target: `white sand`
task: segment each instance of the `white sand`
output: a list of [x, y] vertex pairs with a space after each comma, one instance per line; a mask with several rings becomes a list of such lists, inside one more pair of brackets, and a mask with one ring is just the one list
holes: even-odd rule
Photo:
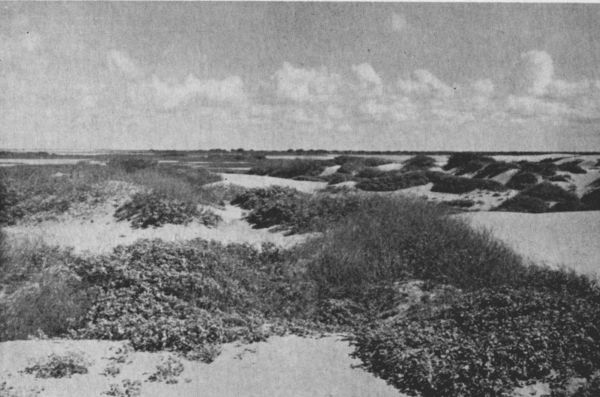
[[337, 172], [337, 170], [342, 166], [340, 165], [332, 165], [334, 166], [330, 166], [326, 167], [320, 175], [321, 176], [328, 176], [333, 174]]
[[270, 242], [282, 247], [289, 247], [305, 240], [311, 235], [296, 235], [286, 236], [280, 232], [273, 232], [266, 229], [254, 229], [243, 218], [244, 214], [238, 207], [226, 206], [224, 210], [211, 209], [222, 217], [223, 221], [213, 228], [206, 227], [198, 222], [193, 222], [187, 225], [164, 225], [158, 228], [133, 229], [129, 222], [123, 221], [117, 222], [113, 215], [114, 209], [113, 205], [108, 204], [98, 208], [84, 219], [68, 215], [55, 220], [44, 221], [36, 224], [21, 224], [4, 228], [9, 240], [35, 240], [42, 241], [48, 244], [74, 248], [75, 252], [93, 254], [110, 252], [115, 247], [119, 245], [129, 245], [139, 239], [161, 239], [165, 241], [183, 241], [198, 238], [218, 241], [224, 243], [247, 243], [258, 247], [265, 242]]
[[526, 258], [538, 263], [555, 267], [564, 266], [585, 274], [600, 275], [600, 244], [598, 243], [600, 234], [600, 211], [587, 211], [585, 212], [569, 212], [536, 214], [501, 212], [479, 212], [460, 215], [466, 218], [476, 227], [488, 228], [494, 236], [503, 241]]
[[[228, 344], [224, 346], [221, 355], [211, 364], [179, 359], [184, 365], [184, 372], [177, 377], [178, 383], [146, 382], [148, 376], [156, 371], [156, 366], [171, 353], [156, 353], [128, 352], [126, 363], [119, 365], [120, 373], [115, 377], [101, 375], [118, 348], [124, 344], [120, 342], [56, 340], [18, 341], [0, 343], [0, 379], [20, 391], [43, 388], [41, 395], [48, 397], [64, 397], [99, 396], [114, 383], [120, 384], [123, 379], [142, 381], [141, 393], [143, 397], [185, 396], [224, 397], [256, 397], [277, 396], [286, 397], [321, 396], [358, 397], [371, 396], [375, 397], [402, 396], [396, 389], [361, 369], [352, 367], [360, 363], [348, 356], [353, 349], [338, 335], [317, 339], [286, 336], [271, 338], [265, 342], [244, 345]], [[43, 359], [51, 353], [63, 354], [70, 351], [80, 352], [93, 363], [88, 369], [88, 373], [60, 379], [40, 379], [28, 374], [18, 373], [35, 360]]]
[[327, 182], [300, 181], [296, 181], [291, 179], [279, 178], [267, 176], [240, 174], [221, 173], [223, 180], [212, 184], [230, 184], [237, 185], [248, 188], [263, 188], [271, 186], [281, 186], [294, 188], [302, 192], [311, 193], [324, 188], [327, 186]]
[[400, 163], [387, 163], [389, 164], [385, 164], [374, 167], [381, 171], [387, 172], [388, 171], [392, 171], [401, 169], [404, 165]]

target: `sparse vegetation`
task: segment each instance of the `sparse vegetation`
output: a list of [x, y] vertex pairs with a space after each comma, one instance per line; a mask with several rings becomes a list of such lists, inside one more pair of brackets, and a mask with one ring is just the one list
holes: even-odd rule
[[34, 375], [38, 378], [59, 378], [70, 377], [75, 374], [86, 374], [90, 365], [81, 353], [71, 352], [63, 355], [52, 354], [44, 360], [24, 369], [25, 373]]
[[558, 165], [558, 170], [563, 171], [564, 171], [576, 174], [584, 174], [588, 172], [580, 166], [581, 160], [572, 160], [574, 161], [565, 162], [561, 164]]
[[506, 183], [506, 187], [517, 190], [522, 190], [534, 185], [538, 183], [538, 177], [533, 173], [520, 171], [511, 177], [511, 179]]
[[455, 176], [447, 175], [436, 179], [430, 191], [458, 194], [466, 193], [477, 189], [495, 191], [501, 191], [505, 189], [503, 185], [496, 181], [487, 179], [469, 178]]
[[310, 176], [315, 177], [321, 174], [327, 166], [335, 164], [333, 162], [326, 160], [292, 159], [294, 160], [265, 160], [257, 165], [250, 169], [249, 174], [264, 175], [283, 178], [293, 178], [303, 176]]
[[414, 186], [424, 185], [430, 182], [430, 181], [425, 172], [421, 171], [414, 171], [410, 172], [389, 172], [382, 176], [363, 180], [357, 183], [356, 188], [367, 191], [393, 191], [408, 188]]
[[403, 165], [403, 171], [415, 171], [424, 170], [422, 171], [428, 170], [436, 165], [436, 160], [430, 156], [419, 154], [405, 161]]
[[549, 210], [549, 206], [544, 200], [526, 195], [520, 194], [505, 201], [496, 208], [496, 210], [499, 210], [515, 212], [540, 213], [546, 212]]

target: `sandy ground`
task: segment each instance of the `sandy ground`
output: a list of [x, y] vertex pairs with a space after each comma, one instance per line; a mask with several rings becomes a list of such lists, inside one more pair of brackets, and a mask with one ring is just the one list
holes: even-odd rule
[[311, 235], [296, 235], [286, 236], [281, 232], [275, 232], [265, 229], [254, 229], [243, 219], [244, 213], [240, 208], [228, 205], [223, 209], [211, 209], [224, 219], [214, 228], [207, 227], [197, 222], [193, 222], [187, 225], [164, 225], [158, 228], [133, 229], [128, 222], [123, 221], [119, 222], [113, 217], [115, 207], [109, 203], [95, 209], [93, 213], [89, 214], [84, 218], [67, 215], [55, 220], [42, 221], [36, 224], [21, 224], [4, 228], [9, 240], [24, 240], [41, 241], [47, 244], [65, 247], [73, 247], [75, 252], [95, 254], [109, 252], [118, 245], [129, 245], [139, 239], [161, 239], [165, 241], [183, 241], [198, 238], [218, 241], [224, 243], [247, 243], [258, 247], [265, 242], [270, 242], [282, 247], [289, 247], [305, 240]]
[[466, 218], [476, 227], [489, 229], [495, 237], [505, 242], [523, 256], [537, 263], [542, 263], [553, 267], [564, 266], [579, 272], [596, 276], [600, 275], [600, 245], [597, 240], [600, 235], [600, 211], [587, 211], [585, 212], [571, 212], [536, 214], [501, 212], [478, 212], [459, 215]]
[[223, 173], [221, 174], [223, 180], [213, 184], [233, 184], [248, 188], [262, 188], [270, 186], [281, 186], [294, 188], [302, 192], [311, 193], [323, 189], [327, 186], [327, 182], [299, 181], [288, 179], [257, 175], [239, 174], [234, 174]]
[[[222, 397], [277, 397], [320, 397], [358, 397], [371, 396], [375, 397], [404, 396], [382, 380], [354, 366], [360, 363], [349, 356], [353, 348], [339, 336], [330, 336], [318, 339], [286, 336], [271, 338], [265, 342], [244, 345], [232, 344], [224, 345], [221, 354], [210, 364], [180, 359], [185, 369], [177, 378], [177, 384], [167, 384], [163, 382], [147, 382], [149, 375], [156, 372], [156, 368], [170, 353], [161, 352], [157, 353], [129, 352], [124, 363], [118, 365], [121, 372], [114, 377], [101, 374], [111, 362], [110, 358], [117, 356], [117, 348], [124, 346], [122, 342], [84, 340], [80, 341], [62, 340], [13, 341], [0, 343], [0, 381], [5, 381], [24, 397], [31, 390], [39, 390], [42, 397], [101, 396], [103, 392], [109, 390], [110, 384], [121, 384], [123, 379], [141, 380], [141, 397], [185, 396]], [[40, 379], [31, 374], [20, 373], [23, 369], [53, 353], [62, 355], [68, 352], [79, 352], [91, 363], [86, 374], [75, 374], [71, 378], [51, 379]]]

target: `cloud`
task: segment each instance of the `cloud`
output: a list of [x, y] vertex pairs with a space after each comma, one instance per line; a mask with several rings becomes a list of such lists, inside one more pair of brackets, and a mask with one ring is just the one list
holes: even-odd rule
[[196, 99], [204, 100], [210, 103], [240, 103], [246, 101], [246, 95], [243, 82], [241, 78], [237, 76], [231, 76], [221, 80], [201, 80], [190, 74], [182, 84], [169, 84], [163, 81], [154, 75], [149, 85], [158, 104], [165, 109], [171, 109]]
[[297, 102], [320, 102], [330, 100], [337, 94], [340, 88], [341, 78], [338, 74], [330, 73], [326, 68], [314, 69], [307, 69], [295, 67], [286, 61], [282, 67], [275, 74], [277, 95], [281, 98]]
[[401, 92], [407, 95], [446, 97], [451, 96], [453, 92], [453, 89], [447, 85], [430, 72], [424, 69], [420, 69], [413, 72], [411, 79], [398, 79], [397, 86]]
[[506, 104], [508, 111], [518, 115], [526, 117], [543, 116], [558, 116], [570, 114], [571, 110], [565, 103], [547, 101], [533, 96], [519, 96], [509, 95], [506, 100]]
[[405, 16], [402, 14], [397, 13], [393, 13], [391, 17], [391, 27], [392, 31], [396, 32], [400, 32], [406, 29], [408, 25]]
[[516, 65], [513, 73], [514, 79], [515, 90], [517, 94], [525, 94], [537, 96], [544, 95], [547, 87], [551, 84], [554, 74], [554, 70], [553, 61], [550, 55], [546, 51], [532, 50], [522, 54], [519, 61]]
[[127, 78], [132, 79], [140, 78], [143, 74], [140, 68], [134, 60], [130, 58], [128, 54], [122, 51], [116, 50], [112, 50], [108, 52], [107, 59], [108, 65], [110, 70], [115, 71], [120, 73]]
[[379, 86], [383, 83], [380, 77], [375, 71], [371, 65], [367, 63], [363, 63], [361, 64], [352, 66], [352, 69], [358, 78], [361, 83], [370, 84]]

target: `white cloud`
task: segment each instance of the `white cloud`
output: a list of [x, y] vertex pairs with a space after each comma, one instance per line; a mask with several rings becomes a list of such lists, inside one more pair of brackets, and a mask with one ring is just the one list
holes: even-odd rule
[[447, 85], [430, 72], [423, 69], [414, 71], [411, 79], [399, 79], [397, 83], [398, 88], [406, 95], [431, 96], [438, 96], [447, 97], [452, 95], [453, 89]]
[[545, 94], [547, 88], [552, 82], [554, 75], [554, 70], [553, 61], [550, 55], [546, 51], [533, 50], [522, 54], [520, 59], [516, 66], [513, 74], [515, 81], [515, 90], [517, 94], [522, 94], [540, 96]]
[[143, 75], [142, 71], [135, 61], [130, 58], [128, 54], [122, 51], [114, 50], [110, 50], [107, 56], [107, 60], [108, 64], [110, 70], [118, 72], [122, 74], [127, 78], [131, 79], [135, 79], [140, 77]]
[[405, 16], [401, 14], [397, 13], [393, 13], [391, 17], [391, 25], [392, 31], [399, 32], [405, 30], [408, 25]]
[[380, 77], [375, 71], [371, 65], [367, 63], [363, 63], [361, 64], [352, 66], [352, 69], [359, 79], [361, 83], [370, 84], [379, 86], [383, 83]]
[[312, 69], [297, 68], [286, 61], [282, 67], [274, 75], [277, 85], [277, 93], [279, 97], [298, 102], [318, 102], [330, 100], [337, 94], [340, 88], [341, 78], [338, 74], [329, 73], [326, 68]]
[[547, 101], [533, 96], [519, 96], [509, 95], [506, 100], [507, 110], [518, 115], [527, 117], [542, 116], [555, 116], [568, 115], [572, 110], [564, 103]]

